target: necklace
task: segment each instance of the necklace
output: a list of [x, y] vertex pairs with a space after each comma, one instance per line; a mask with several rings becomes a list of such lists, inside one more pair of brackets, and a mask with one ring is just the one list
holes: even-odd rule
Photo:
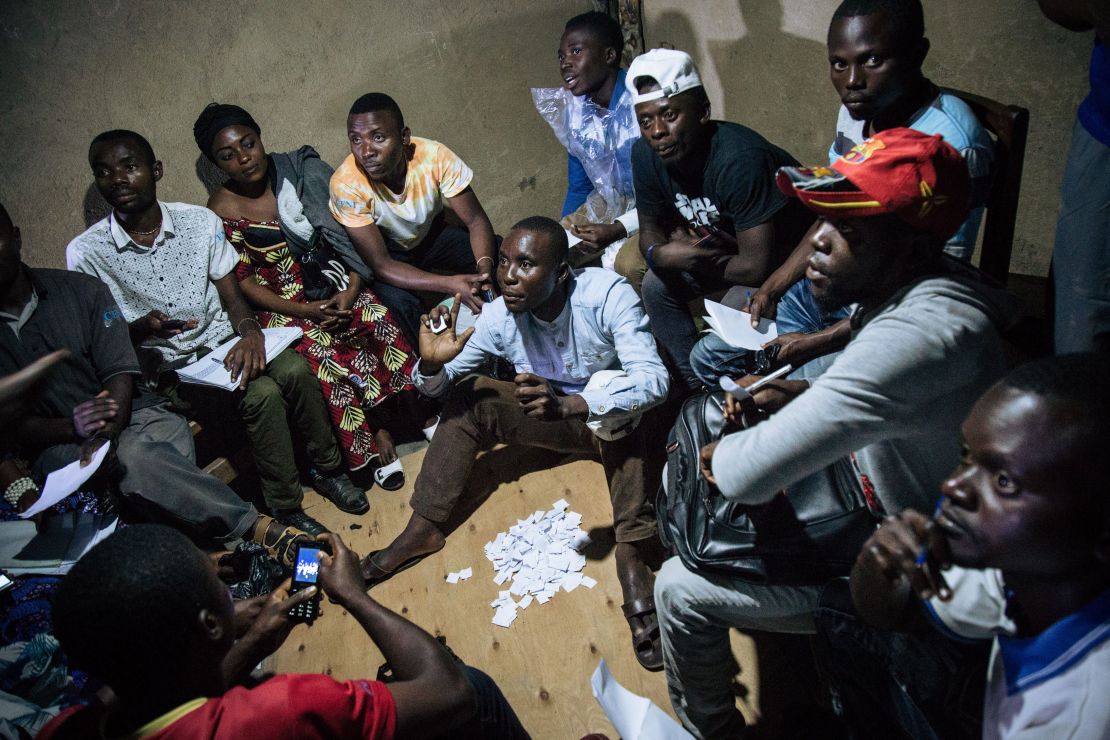
[[113, 213], [113, 216], [120, 224], [127, 233], [134, 236], [149, 236], [157, 233], [162, 228], [162, 222], [161, 213], [159, 216], [159, 220], [157, 226], [150, 230], [146, 231], [141, 231], [130, 229], [120, 221], [119, 222], [118, 214]]
[[147, 236], [152, 235], [158, 232], [161, 228], [161, 220], [155, 228], [147, 231], [141, 231], [129, 229], [125, 225], [124, 230], [129, 234], [137, 236]]

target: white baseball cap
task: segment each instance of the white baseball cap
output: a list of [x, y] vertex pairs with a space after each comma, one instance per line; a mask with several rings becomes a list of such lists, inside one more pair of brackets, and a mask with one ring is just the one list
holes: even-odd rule
[[[672, 96], [703, 85], [696, 66], [689, 54], [678, 50], [657, 48], [640, 55], [633, 60], [626, 75], [626, 85], [632, 96], [634, 104]], [[650, 77], [659, 84], [661, 89], [639, 94], [636, 87], [637, 78]]]

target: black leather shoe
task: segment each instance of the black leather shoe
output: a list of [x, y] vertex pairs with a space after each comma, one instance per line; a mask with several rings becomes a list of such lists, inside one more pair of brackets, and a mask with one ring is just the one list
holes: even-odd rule
[[294, 527], [306, 533], [314, 538], [321, 534], [326, 533], [330, 531], [323, 525], [313, 518], [306, 514], [303, 510], [298, 508], [290, 510], [278, 511], [273, 512], [274, 519], [283, 525], [289, 527]]
[[319, 493], [333, 502], [341, 511], [352, 514], [363, 514], [369, 510], [369, 503], [365, 492], [354, 485], [347, 475], [341, 469], [331, 473], [324, 473], [313, 468], [310, 472], [312, 487]]

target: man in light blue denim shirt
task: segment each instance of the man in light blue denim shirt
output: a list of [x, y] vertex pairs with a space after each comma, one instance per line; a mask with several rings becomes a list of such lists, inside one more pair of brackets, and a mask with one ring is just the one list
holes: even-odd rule
[[[668, 376], [635, 293], [625, 280], [609, 270], [590, 268], [575, 272], [568, 266], [566, 233], [557, 222], [541, 216], [518, 222], [501, 247], [497, 276], [503, 295], [485, 307], [475, 326], [455, 336], [458, 301], [450, 312], [440, 306], [421, 319], [420, 362], [414, 370], [414, 381], [428, 396], [447, 397], [439, 425], [416, 482], [411, 503], [413, 513], [405, 530], [384, 550], [369, 554], [362, 564], [368, 585], [379, 583], [444, 547], [446, 535], [459, 523], [454, 516], [478, 452], [500, 442], [599, 456], [606, 472], [614, 514], [617, 569], [637, 657], [646, 668], [659, 670], [662, 663], [651, 590], [655, 581], [650, 566], [658, 551], [652, 502], [659, 485], [663, 460], [663, 427], [648, 410], [662, 402], [668, 391]], [[511, 383], [471, 374], [493, 356], [511, 361], [518, 373]], [[433, 331], [445, 320], [447, 329]]]

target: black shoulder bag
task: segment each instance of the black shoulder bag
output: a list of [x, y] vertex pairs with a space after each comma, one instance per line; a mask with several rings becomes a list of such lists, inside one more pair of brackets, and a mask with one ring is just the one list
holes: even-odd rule
[[690, 570], [715, 572], [756, 582], [787, 585], [820, 584], [833, 577], [846, 575], [867, 538], [874, 532], [879, 517], [869, 507], [850, 460], [844, 459], [788, 487], [765, 504], [749, 506], [729, 501], [711, 489], [698, 468], [701, 447], [720, 436], [723, 426], [723, 391], [696, 394], [687, 399], [668, 438], [666, 485], [660, 488], [657, 504], [660, 537]]

